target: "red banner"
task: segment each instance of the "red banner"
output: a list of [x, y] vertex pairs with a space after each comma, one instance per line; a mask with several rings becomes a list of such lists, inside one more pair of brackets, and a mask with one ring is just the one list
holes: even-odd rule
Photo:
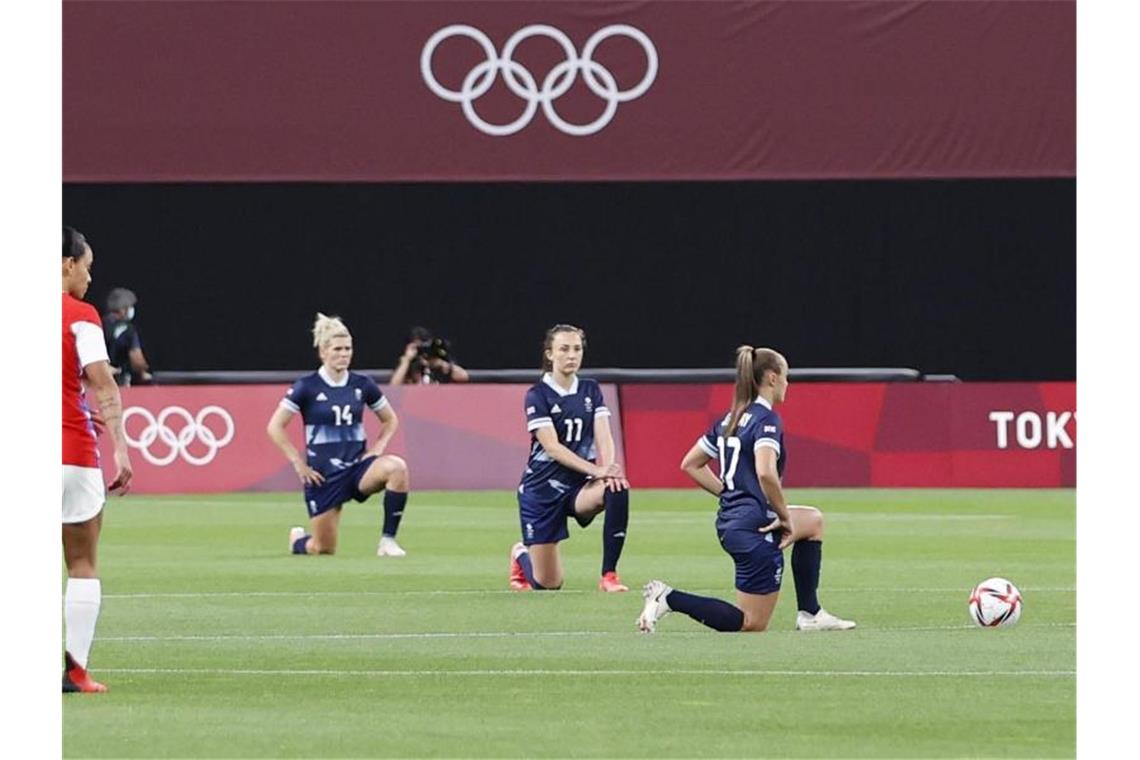
[[[784, 422], [788, 461], [784, 483], [791, 486], [954, 487], [1047, 487], [1076, 486], [1076, 383], [814, 384], [792, 385], [786, 403], [778, 409]], [[625, 385], [621, 386], [628, 475], [636, 487], [689, 487], [693, 483], [678, 469], [681, 458], [703, 432], [731, 406], [731, 386], [689, 385]]]
[[63, 12], [63, 162], [66, 181], [309, 180], [336, 181], [1014, 177], [1075, 175], [1075, 3], [861, 0], [826, 2], [443, 2], [324, 0], [245, 2], [65, 1]]
[[[135, 473], [134, 493], [210, 493], [234, 491], [301, 490], [296, 474], [264, 431], [286, 387], [262, 386], [194, 386], [124, 388], [125, 425]], [[408, 460], [413, 489], [514, 489], [518, 485], [530, 448], [523, 406], [526, 385], [451, 385], [427, 387], [413, 386], [384, 389], [399, 418], [399, 428], [387, 451]], [[615, 386], [603, 384], [602, 391], [613, 414], [611, 425], [619, 458], [623, 450], [619, 397]], [[295, 418], [290, 427], [299, 450], [303, 450], [302, 425]], [[379, 422], [371, 416], [365, 422], [369, 440], [375, 440]], [[104, 462], [111, 462], [106, 435], [100, 440]]]

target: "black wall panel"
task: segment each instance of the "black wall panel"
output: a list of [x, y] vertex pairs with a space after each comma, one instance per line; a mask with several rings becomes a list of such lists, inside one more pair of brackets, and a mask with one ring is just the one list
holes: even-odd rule
[[90, 300], [100, 305], [111, 286], [128, 286], [140, 295], [138, 322], [151, 363], [161, 369], [294, 369], [316, 365], [307, 332], [316, 309], [343, 315], [355, 335], [358, 367], [393, 366], [410, 324], [424, 324], [452, 339], [459, 359], [473, 368], [522, 367], [536, 365], [543, 329], [557, 321], [577, 322], [588, 331], [587, 365], [635, 367], [724, 367], [741, 341], [778, 347], [794, 366], [904, 366], [976, 379], [1075, 379], [1076, 301], [1075, 179], [1033, 180], [506, 184], [65, 184], [63, 220], [87, 234], [97, 254]]

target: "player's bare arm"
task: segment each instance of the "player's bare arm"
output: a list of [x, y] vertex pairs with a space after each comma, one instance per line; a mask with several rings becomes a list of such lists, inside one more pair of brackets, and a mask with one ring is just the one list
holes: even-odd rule
[[284, 454], [294, 469], [303, 484], [318, 485], [324, 481], [323, 476], [317, 471], [311, 468], [301, 456], [289, 439], [286, 428], [295, 413], [285, 407], [279, 406], [275, 411], [267, 426], [267, 434], [274, 443]]
[[534, 435], [547, 454], [558, 463], [577, 471], [596, 478], [615, 477], [622, 477], [621, 466], [614, 464], [604, 466], [592, 463], [578, 456], [559, 441], [554, 426], [539, 427], [534, 431]]
[[719, 496], [724, 488], [720, 480], [712, 471], [708, 464], [713, 460], [702, 449], [699, 444], [694, 444], [684, 457], [681, 463], [681, 469], [704, 490], [715, 496]]
[[624, 490], [630, 487], [628, 480], [621, 465], [616, 462], [616, 451], [608, 416], [603, 415], [594, 417], [594, 437], [597, 447], [600, 466], [609, 468], [612, 464], [621, 469], [619, 475], [606, 478], [606, 486], [611, 490]]
[[783, 492], [777, 467], [777, 455], [774, 449], [763, 445], [755, 454], [756, 468], [760, 486], [769, 504], [778, 516], [776, 520], [763, 528], [761, 532], [781, 531], [780, 549], [782, 549], [791, 544], [794, 531], [794, 523]]
[[368, 453], [368, 455], [380, 456], [384, 453], [388, 445], [395, 434], [399, 426], [399, 418], [392, 408], [390, 404], [386, 404], [375, 412], [382, 426], [382, 430], [377, 440]]
[[121, 395], [108, 361], [95, 361], [86, 365], [83, 370], [87, 386], [91, 389], [98, 405], [102, 423], [112, 439], [114, 460], [116, 468], [115, 475], [108, 488], [112, 493], [124, 493], [128, 488], [133, 475], [123, 425], [123, 413]]

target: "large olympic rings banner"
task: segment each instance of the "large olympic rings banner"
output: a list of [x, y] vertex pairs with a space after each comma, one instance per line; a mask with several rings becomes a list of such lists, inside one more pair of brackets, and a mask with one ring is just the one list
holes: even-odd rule
[[[137, 387], [124, 389], [124, 422], [135, 474], [134, 493], [204, 493], [238, 491], [299, 491], [300, 485], [292, 468], [266, 434], [266, 426], [288, 386], [205, 386]], [[451, 385], [447, 386], [383, 388], [400, 419], [398, 431], [387, 452], [407, 459], [414, 489], [515, 489], [530, 451], [523, 403], [526, 385]], [[619, 396], [615, 386], [602, 384], [603, 394], [612, 413], [611, 424], [619, 456], [623, 451]], [[301, 420], [295, 416], [289, 428], [299, 452], [304, 450]], [[378, 435], [378, 420], [369, 412], [365, 423], [370, 442]], [[99, 440], [105, 468], [112, 467], [106, 435]]]
[[[1059, 487], [1076, 485], [1076, 383], [991, 383], [793, 384], [780, 411], [784, 424], [787, 461], [784, 481], [787, 486], [968, 487]], [[630, 385], [621, 386], [628, 474], [635, 487], [688, 487], [692, 484], [678, 468], [681, 458], [712, 422], [723, 417], [732, 402], [732, 387], [725, 385]]]
[[339, 181], [1006, 177], [1074, 176], [1075, 172], [1075, 1], [903, 2], [882, 0], [605, 3], [593, 1], [472, 0], [465, 2], [314, 0], [259, 2], [65, 0], [63, 10], [63, 160], [65, 181], [306, 180]]

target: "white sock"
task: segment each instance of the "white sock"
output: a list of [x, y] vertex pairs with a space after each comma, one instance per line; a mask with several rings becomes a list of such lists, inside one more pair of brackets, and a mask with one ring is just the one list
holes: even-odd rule
[[101, 584], [99, 579], [91, 578], [68, 578], [64, 600], [64, 607], [66, 650], [79, 665], [86, 669], [101, 604]]

